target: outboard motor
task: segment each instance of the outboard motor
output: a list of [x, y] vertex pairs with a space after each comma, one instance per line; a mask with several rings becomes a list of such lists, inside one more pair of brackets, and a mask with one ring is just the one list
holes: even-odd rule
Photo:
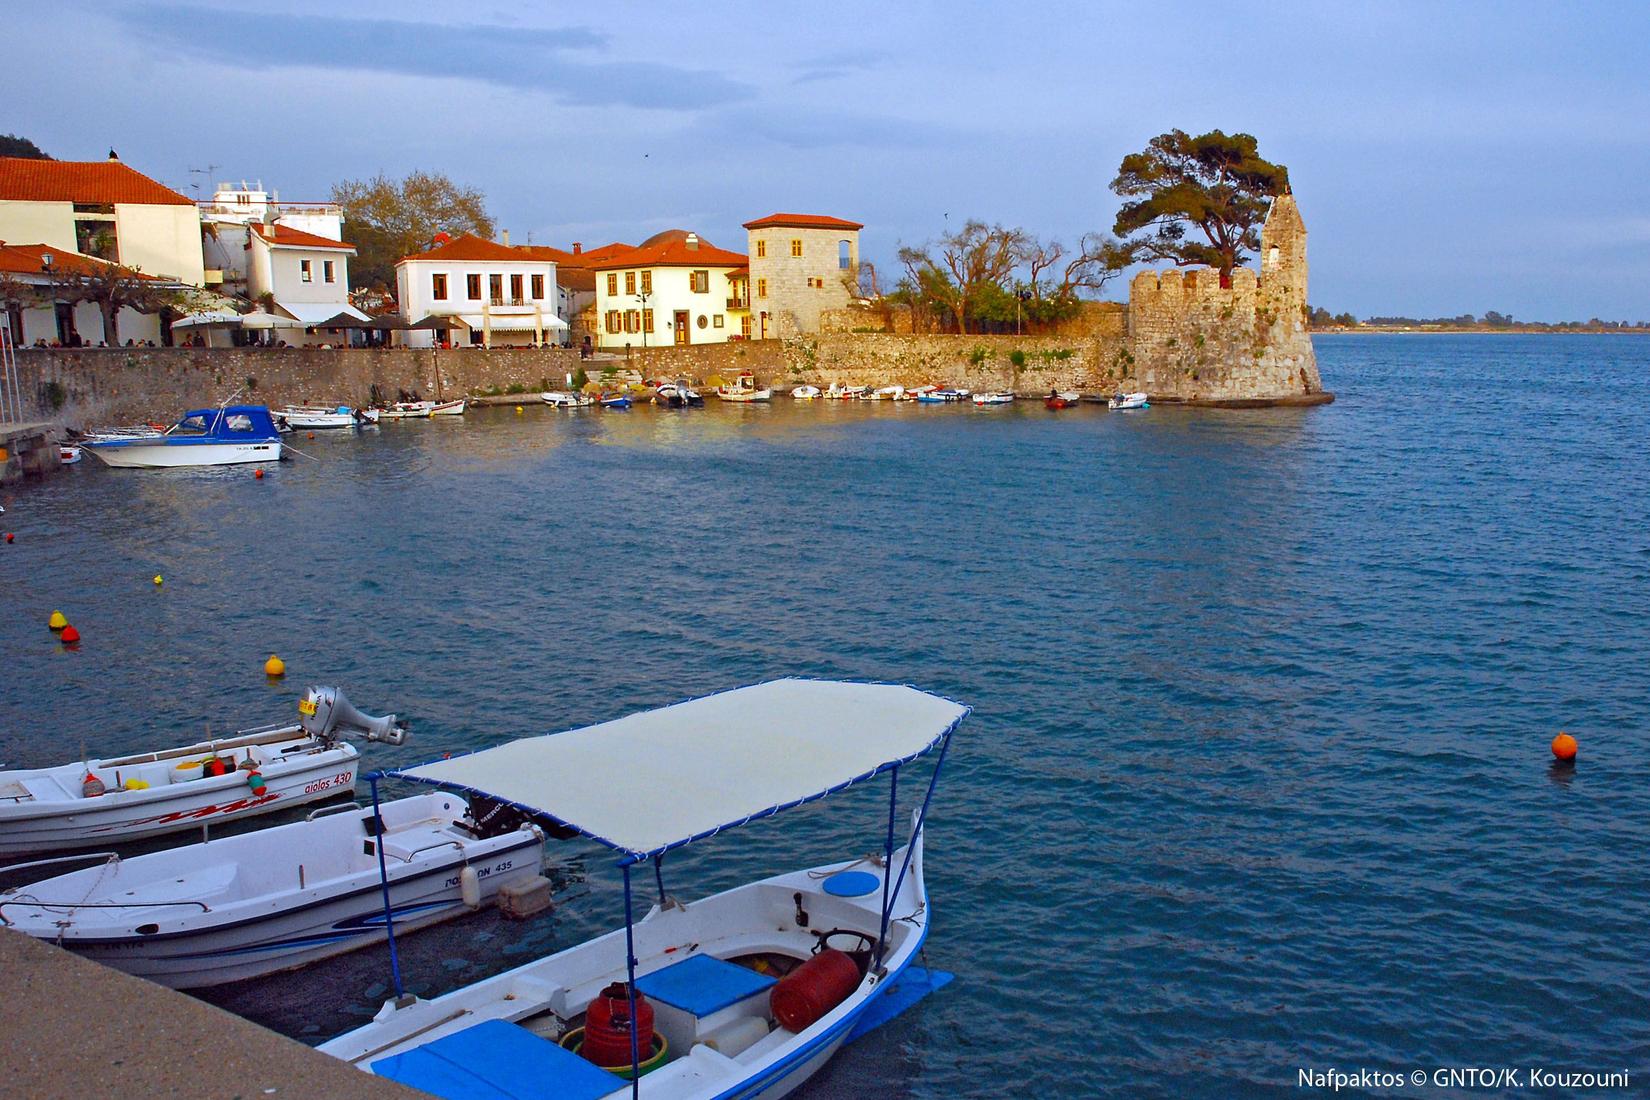
[[326, 686], [311, 686], [299, 704], [301, 726], [309, 735], [322, 740], [334, 740], [350, 731], [365, 736], [367, 740], [399, 746], [404, 743], [407, 735], [406, 725], [397, 723], [396, 716], [373, 717], [362, 713], [351, 704], [341, 690]]

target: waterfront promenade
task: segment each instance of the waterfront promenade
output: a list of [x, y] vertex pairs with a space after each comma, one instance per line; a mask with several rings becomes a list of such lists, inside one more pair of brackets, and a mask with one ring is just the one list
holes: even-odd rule
[[0, 929], [0, 1085], [7, 1096], [37, 1100], [151, 1097], [192, 1098], [328, 1098], [332, 1100], [408, 1100], [422, 1094], [361, 1071], [257, 1025], [188, 996], [83, 959], [10, 930]]

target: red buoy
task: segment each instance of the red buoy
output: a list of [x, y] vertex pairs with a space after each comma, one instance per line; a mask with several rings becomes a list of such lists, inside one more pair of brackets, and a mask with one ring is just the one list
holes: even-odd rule
[[5, 534], [5, 540], [8, 544], [14, 542], [14, 534], [9, 532]]
[[265, 475], [263, 468], [256, 468], [254, 475], [255, 479], [262, 479]]
[[[623, 983], [611, 983], [594, 999], [588, 1007], [581, 1055], [596, 1065], [610, 1068], [630, 1065], [632, 1060], [629, 995], [627, 985]], [[635, 994], [636, 1010], [637, 1051], [644, 1062], [650, 1056], [654, 1033], [654, 1008], [639, 991]]]
[[862, 975], [852, 956], [840, 950], [827, 948], [780, 980], [770, 992], [770, 1008], [779, 1025], [794, 1033], [801, 1032], [846, 1000], [860, 983]]
[[77, 629], [71, 625], [66, 625], [59, 634], [59, 638], [63, 643], [72, 645], [77, 643], [82, 639]]

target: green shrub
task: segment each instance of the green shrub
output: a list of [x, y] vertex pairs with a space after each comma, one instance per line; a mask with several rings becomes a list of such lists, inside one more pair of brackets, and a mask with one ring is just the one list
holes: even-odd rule
[[1010, 355], [1010, 361], [1015, 368], [1024, 368], [1026, 361], [1026, 357], [1025, 352], [1021, 349], [1014, 349]]
[[528, 392], [528, 387], [523, 383], [512, 383], [505, 388], [504, 393], [511, 395], [521, 394]]
[[45, 401], [54, 412], [60, 409], [66, 403], [68, 395], [65, 387], [59, 381], [53, 380], [45, 383], [42, 389]]

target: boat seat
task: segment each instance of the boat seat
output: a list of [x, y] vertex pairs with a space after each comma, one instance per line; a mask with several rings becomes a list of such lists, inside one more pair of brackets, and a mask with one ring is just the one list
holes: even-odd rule
[[636, 988], [650, 998], [672, 1006], [703, 1020], [717, 1012], [768, 989], [776, 983], [775, 978], [709, 955], [698, 954], [637, 979]]
[[492, 1019], [433, 1041], [407, 1052], [371, 1062], [373, 1073], [448, 1100], [511, 1100], [533, 1096], [554, 1097], [558, 1100], [596, 1100], [624, 1086], [625, 1080], [514, 1024]]

